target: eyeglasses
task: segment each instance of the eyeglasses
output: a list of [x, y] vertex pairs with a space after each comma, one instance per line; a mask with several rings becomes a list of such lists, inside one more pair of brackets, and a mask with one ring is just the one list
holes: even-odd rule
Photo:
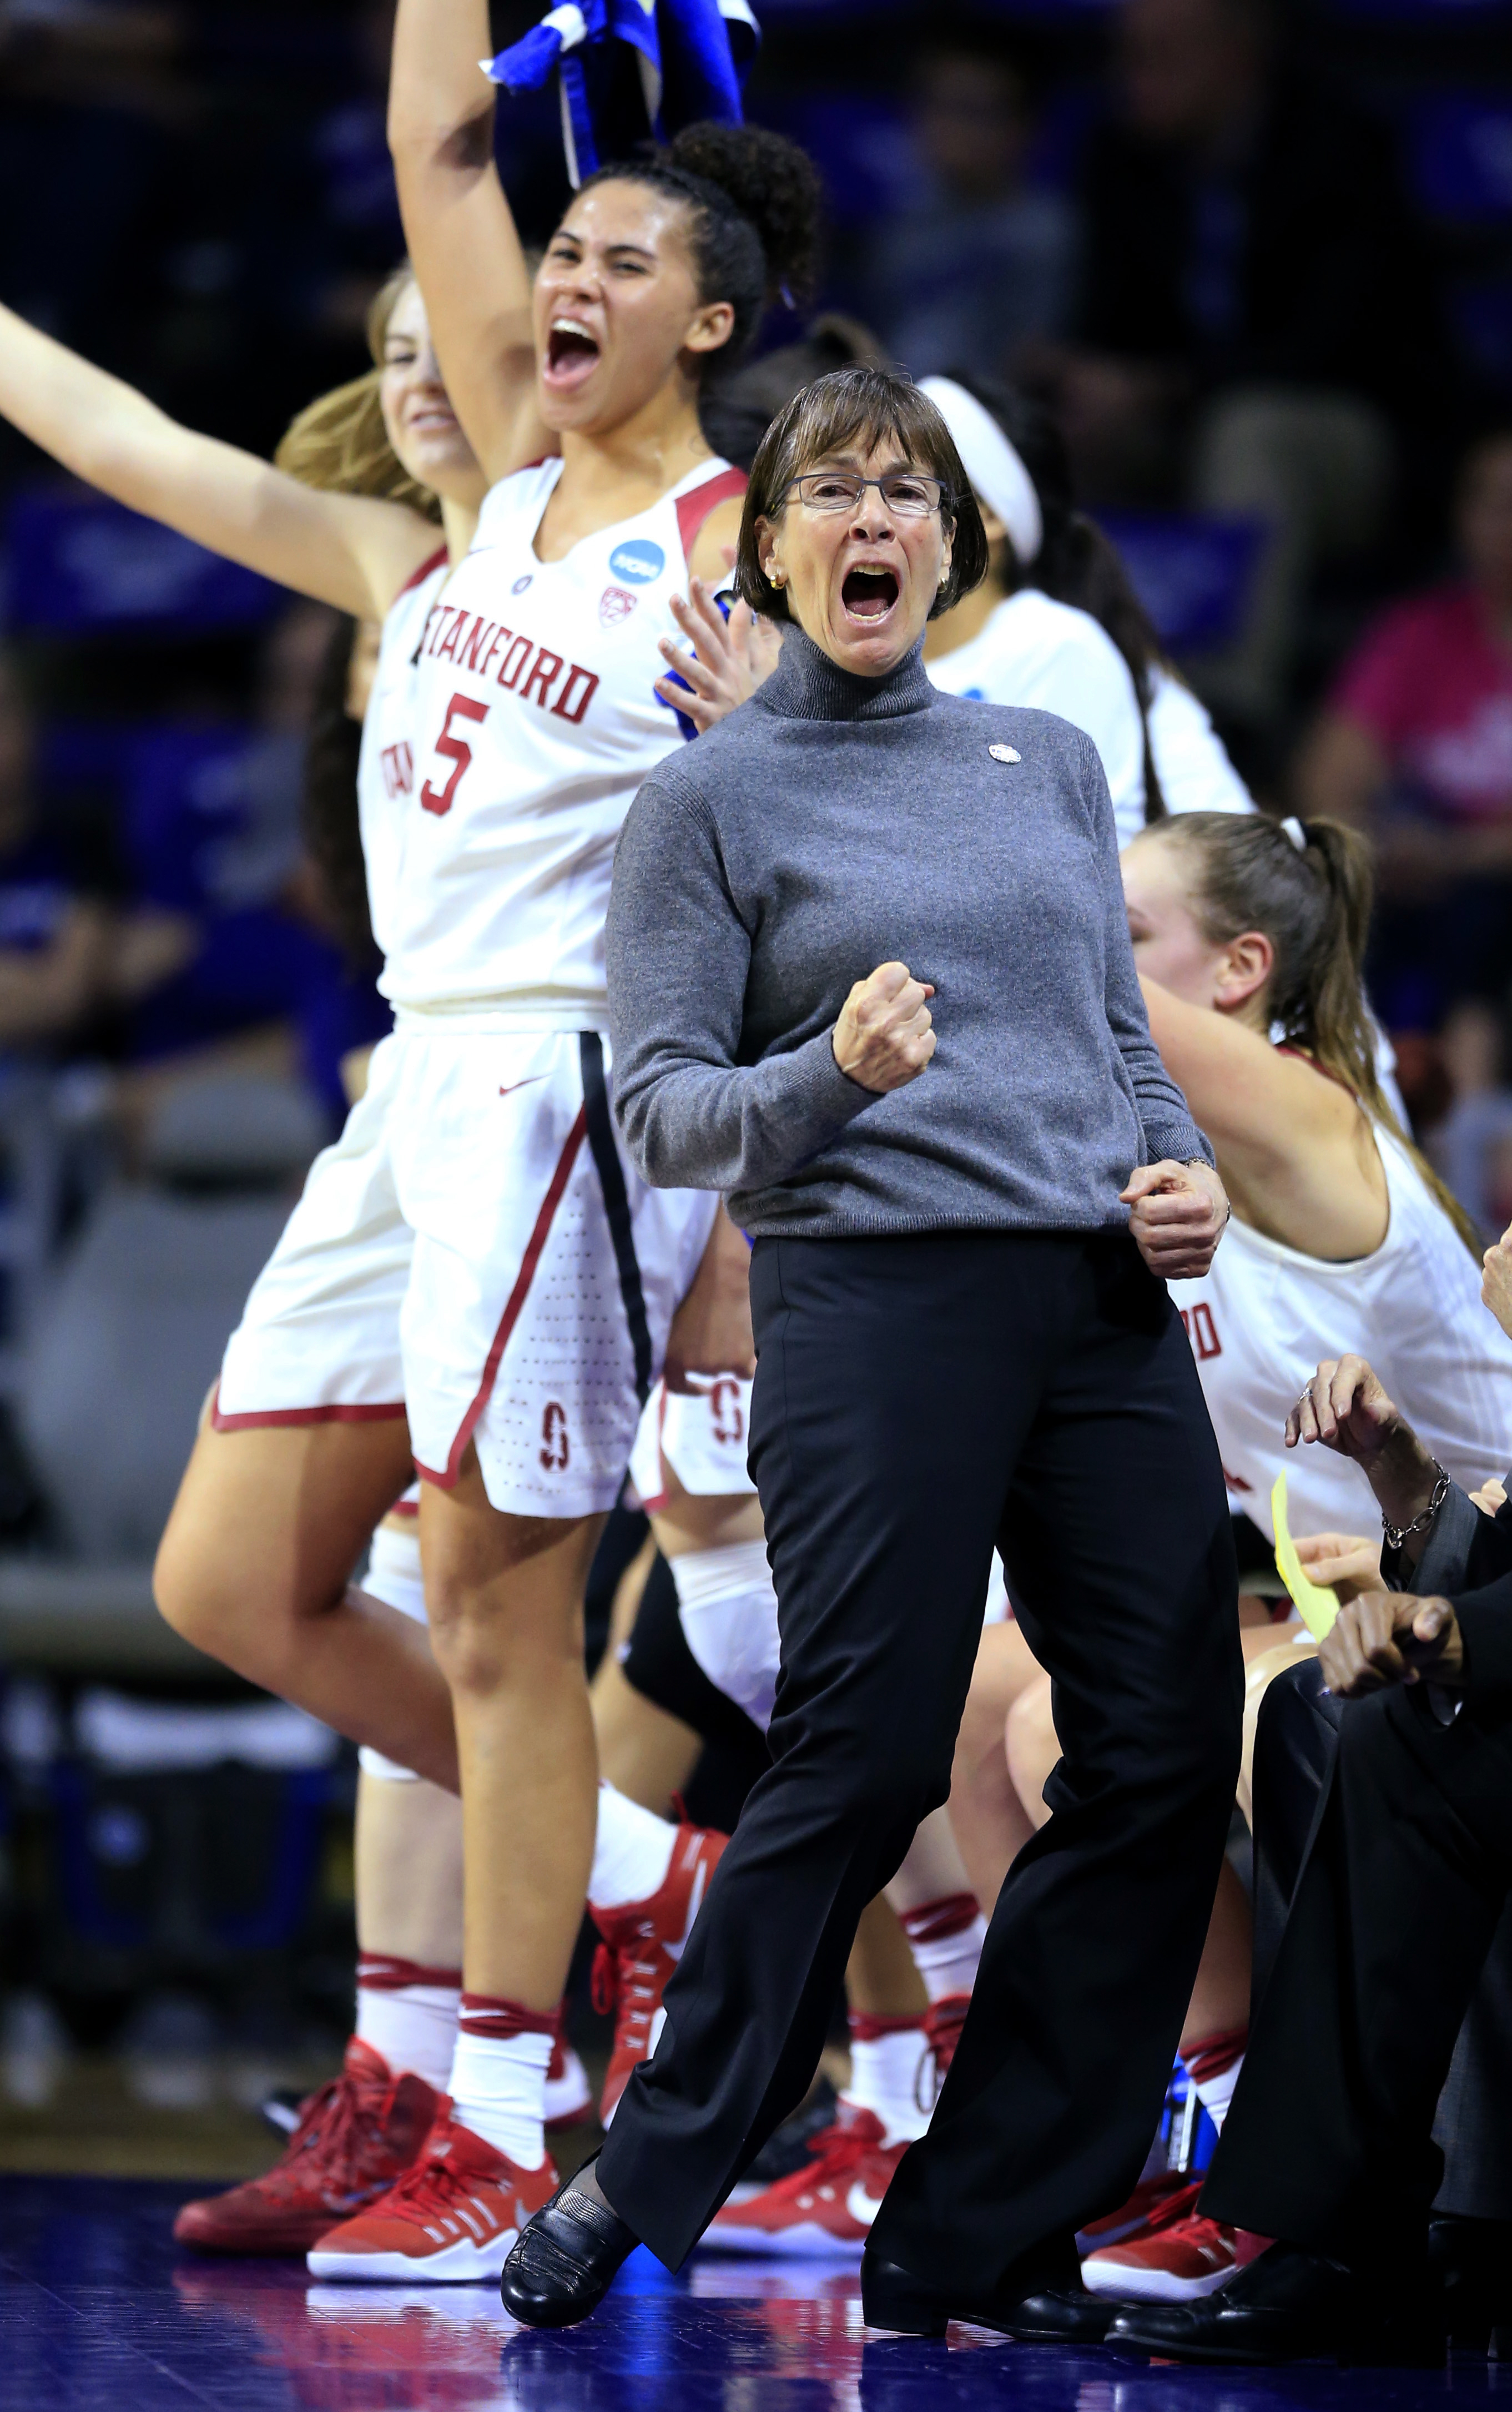
[[849, 470], [827, 469], [806, 473], [791, 479], [782, 497], [796, 492], [805, 508], [821, 513], [844, 513], [859, 507], [868, 487], [876, 487], [887, 508], [899, 517], [925, 517], [942, 509], [947, 500], [947, 489], [939, 478], [911, 471], [893, 471], [873, 478]]

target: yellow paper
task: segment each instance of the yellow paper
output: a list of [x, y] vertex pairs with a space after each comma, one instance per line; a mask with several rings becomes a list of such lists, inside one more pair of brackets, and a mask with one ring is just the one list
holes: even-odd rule
[[1319, 1642], [1328, 1635], [1338, 1614], [1340, 1603], [1334, 1589], [1314, 1583], [1302, 1568], [1287, 1521], [1285, 1471], [1277, 1475], [1271, 1495], [1276, 1563], [1304, 1625]]

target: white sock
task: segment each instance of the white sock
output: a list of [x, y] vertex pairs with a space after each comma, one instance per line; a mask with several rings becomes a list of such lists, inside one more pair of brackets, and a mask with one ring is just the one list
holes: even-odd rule
[[692, 1655], [711, 1681], [745, 1711], [764, 1732], [771, 1723], [780, 1656], [777, 1602], [763, 1539], [683, 1553], [668, 1561], [679, 1599], [681, 1623]]
[[1220, 2135], [1243, 2063], [1247, 2034], [1243, 2029], [1202, 2039], [1181, 2054], [1191, 2085]]
[[1242, 2052], [1230, 2068], [1214, 2077], [1193, 2081], [1197, 2096], [1220, 2136], [1243, 2063]]
[[609, 1909], [646, 1900], [658, 1891], [668, 1876], [679, 1830], [600, 1780], [595, 1844], [587, 1896], [593, 1908]]
[[921, 2066], [928, 2054], [923, 2022], [906, 2022], [852, 2019], [851, 2075], [844, 2099], [874, 2114], [883, 2124], [886, 2144], [917, 2140], [929, 2125], [933, 2082], [921, 2106]]
[[[424, 1625], [426, 1616], [417, 1520], [410, 1519], [403, 1528], [382, 1523], [373, 1535], [368, 1566], [360, 1588], [408, 1617]], [[359, 1762], [364, 1773], [387, 1780], [411, 1782], [418, 1780], [414, 1771], [395, 1763], [368, 1744], [359, 1750]]]
[[461, 1972], [425, 1968], [399, 1960], [364, 1953], [359, 1964], [356, 2031], [358, 2038], [380, 2054], [393, 2075], [413, 2071], [440, 2093], [447, 2091], [457, 2037], [461, 1989]]
[[986, 1934], [986, 1925], [974, 1894], [962, 1893], [919, 1905], [901, 1914], [900, 1919], [932, 2005], [949, 1995], [971, 1994]]
[[522, 2032], [501, 2037], [470, 2033], [464, 2024], [458, 2032], [449, 2086], [456, 2119], [523, 2169], [537, 2169], [545, 2158], [544, 2103], [547, 2072], [554, 2043], [550, 2033]]

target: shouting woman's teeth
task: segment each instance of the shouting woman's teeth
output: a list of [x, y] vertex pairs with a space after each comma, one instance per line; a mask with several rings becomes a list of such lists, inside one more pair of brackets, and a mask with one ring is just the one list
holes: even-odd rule
[[548, 335], [548, 364], [553, 373], [588, 366], [598, 357], [599, 346], [595, 338], [582, 322], [567, 316], [561, 316], [551, 320]]
[[846, 610], [852, 618], [875, 621], [886, 617], [898, 598], [899, 581], [895, 572], [886, 567], [855, 567], [847, 574], [843, 583], [842, 598]]

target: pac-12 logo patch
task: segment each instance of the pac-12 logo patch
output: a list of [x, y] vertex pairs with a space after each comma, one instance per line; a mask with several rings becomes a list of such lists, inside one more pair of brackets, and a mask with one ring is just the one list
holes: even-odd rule
[[601, 625], [607, 628], [619, 624], [628, 618], [637, 607], [639, 598], [633, 594], [622, 587], [611, 585], [604, 590], [599, 601], [599, 616]]
[[614, 577], [639, 584], [653, 581], [662, 572], [667, 562], [664, 549], [649, 539], [630, 539], [617, 546], [609, 557], [609, 568]]

